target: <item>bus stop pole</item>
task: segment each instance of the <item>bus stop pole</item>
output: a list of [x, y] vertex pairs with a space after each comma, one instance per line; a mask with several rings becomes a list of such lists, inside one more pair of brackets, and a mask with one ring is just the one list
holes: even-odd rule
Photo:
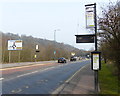
[[[97, 51], [97, 22], [96, 9], [96, 3], [94, 3], [94, 18], [95, 30], [95, 51]], [[94, 70], [94, 74], [95, 82], [95, 91], [97, 95], [98, 93], [98, 86], [99, 88], [98, 83], [98, 70]]]

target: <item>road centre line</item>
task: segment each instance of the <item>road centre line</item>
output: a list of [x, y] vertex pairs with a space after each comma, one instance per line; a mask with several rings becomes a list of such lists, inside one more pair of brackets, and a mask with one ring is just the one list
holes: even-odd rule
[[[41, 65], [46, 65], [44, 64], [34, 64], [36, 65], [31, 65], [25, 66], [27, 65], [19, 67], [14, 67], [10, 68], [0, 69], [0, 71], [8, 70], [13, 69], [17, 69], [29, 67]], [[50, 63], [45, 63], [48, 64], [52, 64]]]
[[[51, 63], [47, 63], [43, 64], [37, 64], [33, 65], [35, 64], [30, 65], [26, 65], [14, 67], [8, 68], [0, 69], [0, 71], [9, 70], [13, 69], [17, 69], [29, 67], [35, 66], [48, 64], [53, 64]], [[73, 63], [72, 61], [71, 63]], [[75, 61], [74, 63], [76, 63]], [[80, 60], [80, 62], [81, 62], [81, 61]]]
[[41, 72], [51, 69], [56, 68], [54, 67], [49, 67], [51, 68], [47, 68], [40, 71], [35, 71], [28, 73], [17, 76], [17, 77], [21, 77], [32, 74], [39, 72]]
[[35, 73], [39, 72], [38, 71], [34, 71], [34, 72], [23, 74], [16, 77], [22, 77], [28, 75]]

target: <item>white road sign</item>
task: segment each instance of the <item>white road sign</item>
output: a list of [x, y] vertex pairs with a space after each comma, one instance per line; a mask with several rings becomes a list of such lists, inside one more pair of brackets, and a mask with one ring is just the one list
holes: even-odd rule
[[94, 20], [94, 7], [86, 7], [86, 28], [94, 28], [95, 27]]
[[98, 70], [99, 68], [99, 54], [93, 54], [93, 70]]
[[36, 45], [36, 50], [40, 49], [39, 48], [39, 45]]
[[70, 54], [73, 56], [76, 54], [73, 52]]
[[22, 40], [8, 40], [8, 50], [22, 50]]

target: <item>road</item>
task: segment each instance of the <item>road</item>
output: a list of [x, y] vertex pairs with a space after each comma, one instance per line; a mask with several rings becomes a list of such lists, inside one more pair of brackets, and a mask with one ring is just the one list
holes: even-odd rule
[[57, 64], [51, 64], [48, 66], [43, 65], [45, 64], [40, 64], [28, 66], [18, 67], [9, 68], [2, 70], [2, 78], [0, 78], [1, 81], [2, 79], [2, 94], [51, 94], [57, 88], [67, 80], [77, 71], [81, 68], [90, 63], [89, 59], [88, 61], [84, 61], [70, 62], [64, 64], [60, 63], [62, 64], [55, 63]]

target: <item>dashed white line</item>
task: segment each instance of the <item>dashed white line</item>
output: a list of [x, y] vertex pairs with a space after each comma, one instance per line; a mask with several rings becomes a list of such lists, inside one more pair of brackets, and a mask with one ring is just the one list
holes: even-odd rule
[[0, 78], [0, 80], [3, 80], [5, 78]]
[[[28, 75], [35, 73], [40, 72], [40, 71], [34, 71], [34, 72], [23, 74], [16, 77], [22, 77]], [[41, 72], [51, 69], [56, 68], [54, 67], [49, 67], [51, 68], [47, 68], [42, 70], [41, 71]]]
[[35, 73], [39, 72], [38, 71], [34, 71], [34, 72], [23, 74], [16, 77], [22, 77], [28, 75]]
[[18, 88], [20, 89], [12, 90], [11, 93], [18, 93], [22, 91], [22, 89]]
[[[61, 66], [65, 66], [63, 64], [61, 65], [55, 66], [41, 70], [41, 71], [42, 72], [50, 69], [57, 68]], [[23, 74], [16, 77], [21, 77], [35, 73], [40, 72], [40, 71], [34, 71], [34, 72]], [[66, 63], [66, 65], [67, 65], [67, 64]]]

